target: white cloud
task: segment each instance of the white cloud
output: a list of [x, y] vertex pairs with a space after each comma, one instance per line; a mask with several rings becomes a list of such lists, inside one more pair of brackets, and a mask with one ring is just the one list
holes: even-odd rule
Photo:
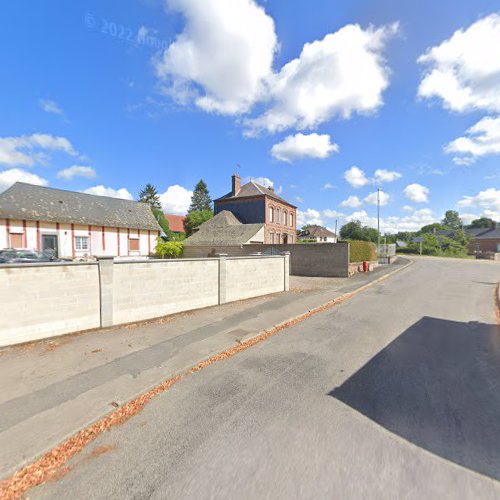
[[359, 188], [364, 186], [370, 183], [370, 180], [366, 176], [365, 172], [361, 169], [355, 166], [353, 166], [344, 172], [344, 178], [351, 186], [355, 188]]
[[358, 208], [362, 206], [362, 201], [356, 196], [350, 195], [349, 197], [341, 202], [339, 206], [344, 207], [354, 208]]
[[306, 225], [312, 224], [313, 225], [323, 225], [323, 221], [321, 217], [321, 213], [314, 209], [309, 208], [305, 211], [297, 210], [297, 227], [300, 228]]
[[39, 176], [18, 168], [15, 168], [6, 170], [0, 172], [0, 192], [4, 191], [16, 182], [23, 182], [36, 185], [45, 186], [49, 184], [47, 180]]
[[[423, 226], [437, 221], [433, 214], [432, 210], [425, 208], [414, 212], [413, 214], [402, 217], [396, 216], [380, 217], [380, 229], [381, 233], [395, 233], [399, 231], [417, 231]], [[370, 227], [377, 228], [377, 218], [368, 215], [368, 213], [364, 210], [359, 210], [346, 217], [347, 221], [360, 220], [362, 224]]]
[[98, 185], [84, 190], [83, 193], [91, 194], [101, 196], [105, 196], [109, 197], [125, 199], [130, 200], [134, 200], [132, 195], [126, 188], [121, 188], [116, 190], [110, 187], [106, 187], [102, 185]]
[[253, 104], [265, 96], [265, 83], [272, 73], [272, 66], [274, 55], [278, 47], [278, 43], [273, 19], [253, 0], [168, 0], [167, 4], [173, 10], [181, 12], [185, 19], [184, 29], [154, 63], [158, 75], [164, 82], [168, 93], [181, 103], [193, 102], [203, 110], [225, 114], [237, 114], [249, 111]]
[[319, 134], [315, 133], [307, 134], [298, 133], [295, 135], [289, 135], [281, 142], [274, 145], [271, 150], [272, 156], [277, 159], [282, 161], [289, 162], [302, 158], [314, 158], [323, 159], [328, 157], [331, 153], [338, 152], [339, 148], [337, 144], [331, 142], [331, 137], [327, 134]]
[[377, 184], [388, 183], [395, 181], [402, 177], [401, 173], [395, 171], [391, 171], [384, 169], [377, 169], [374, 174], [373, 183]]
[[500, 15], [492, 14], [477, 21], [467, 28], [456, 31], [451, 38], [432, 48], [417, 59], [419, 63], [427, 65], [427, 71], [418, 89], [418, 95], [423, 98], [437, 97], [442, 99], [445, 107], [458, 112], [482, 109], [492, 111], [500, 111], [500, 52], [498, 48], [500, 44]]
[[300, 129], [312, 128], [336, 116], [348, 118], [354, 113], [366, 113], [373, 112], [383, 104], [382, 94], [389, 84], [389, 72], [382, 54], [389, 38], [397, 32], [398, 24], [376, 28], [370, 27], [364, 30], [358, 25], [349, 24], [343, 27], [337, 32], [328, 34], [321, 40], [305, 44], [299, 57], [284, 65], [281, 70], [270, 79], [270, 89], [269, 94], [272, 102], [270, 108], [259, 117], [245, 121], [251, 135], [261, 130], [266, 130], [273, 133], [293, 127]]
[[324, 184], [323, 189], [326, 190], [335, 189], [336, 187], [335, 185], [329, 182], [328, 182]]
[[465, 136], [456, 139], [445, 146], [445, 152], [460, 155], [453, 159], [456, 164], [463, 165], [468, 165], [474, 162], [477, 158], [488, 155], [500, 154], [500, 117], [485, 117], [467, 130]]
[[402, 210], [408, 212], [413, 212], [415, 211], [414, 207], [407, 205], [406, 205], [402, 207]]
[[64, 112], [63, 110], [55, 101], [46, 99], [39, 99], [39, 104], [42, 110], [48, 113], [59, 114], [57, 115], [64, 116]]
[[71, 180], [75, 177], [94, 178], [96, 177], [96, 172], [92, 167], [76, 165], [60, 170], [57, 174], [57, 177], [66, 180]]
[[383, 191], [380, 191], [380, 193], [374, 192], [365, 197], [363, 201], [368, 204], [375, 205], [379, 204], [378, 203], [378, 198], [380, 201], [380, 206], [385, 206], [389, 203], [390, 197], [391, 196]]
[[162, 194], [160, 194], [160, 202], [165, 213], [176, 215], [185, 215], [187, 212], [191, 203], [193, 192], [179, 185], [172, 185]]
[[327, 209], [322, 212], [322, 213], [324, 217], [329, 218], [335, 219], [337, 218], [341, 218], [345, 216], [346, 215], [342, 213], [334, 210], [328, 209]]
[[11, 166], [32, 166], [37, 162], [44, 163], [48, 160], [47, 152], [52, 151], [61, 151], [73, 156], [78, 154], [73, 147], [69, 140], [63, 137], [54, 136], [47, 134], [37, 134], [39, 133], [28, 136], [8, 137], [0, 137], [0, 164]]
[[481, 192], [474, 196], [465, 196], [457, 203], [458, 207], [465, 208], [472, 208], [472, 207], [480, 209], [482, 217], [483, 216], [489, 217], [495, 220], [500, 220], [500, 190], [495, 188], [489, 188]]
[[406, 186], [403, 192], [407, 199], [414, 202], [419, 203], [424, 203], [429, 201], [428, 196], [429, 192], [428, 188], [420, 184], [414, 183]]
[[462, 220], [463, 224], [467, 225], [469, 224], [475, 219], [479, 218], [479, 216], [475, 214], [467, 213], [460, 213], [460, 219]]

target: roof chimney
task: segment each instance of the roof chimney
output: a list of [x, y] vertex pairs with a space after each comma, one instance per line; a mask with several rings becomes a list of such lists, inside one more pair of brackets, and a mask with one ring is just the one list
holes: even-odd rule
[[235, 173], [235, 174], [232, 175], [232, 194], [233, 196], [237, 195], [240, 190], [241, 186], [241, 179], [239, 175]]

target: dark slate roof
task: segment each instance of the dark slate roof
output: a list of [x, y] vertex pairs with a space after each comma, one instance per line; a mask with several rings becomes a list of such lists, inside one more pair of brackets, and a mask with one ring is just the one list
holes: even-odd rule
[[336, 237], [335, 233], [331, 231], [324, 227], [315, 225], [304, 230], [299, 233], [299, 238], [303, 238], [312, 237], [314, 238], [319, 237]]
[[45, 187], [18, 182], [4, 192], [0, 194], [0, 218], [34, 220], [53, 222], [68, 223], [137, 229], [153, 230], [157, 231], [161, 229], [147, 204], [133, 201]]
[[486, 230], [488, 231], [483, 233], [482, 233], [474, 237], [474, 239], [478, 240], [489, 239], [500, 239], [500, 227], [496, 227], [498, 228]]
[[295, 208], [295, 206], [287, 201], [283, 198], [276, 194], [274, 190], [270, 188], [261, 185], [252, 181], [250, 181], [242, 186], [237, 194], [233, 196], [232, 191], [219, 198], [214, 201], [225, 201], [230, 199], [234, 199], [247, 197], [260, 196], [266, 195], [274, 199], [289, 205]]
[[465, 228], [464, 230], [467, 236], [474, 239], [478, 236], [488, 232], [492, 230], [492, 228]]
[[187, 245], [239, 245], [244, 244], [251, 240], [266, 224], [244, 224], [240, 222], [232, 212], [224, 210], [219, 213], [211, 219], [200, 226], [197, 232], [192, 235], [183, 242]]

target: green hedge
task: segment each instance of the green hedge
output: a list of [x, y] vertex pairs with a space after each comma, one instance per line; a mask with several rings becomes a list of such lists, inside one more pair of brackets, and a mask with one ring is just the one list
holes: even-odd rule
[[354, 262], [371, 261], [377, 260], [376, 253], [376, 247], [375, 243], [370, 242], [366, 241], [361, 241], [349, 240], [348, 242], [350, 245], [350, 262]]
[[181, 256], [183, 252], [183, 243], [179, 241], [174, 241], [162, 242], [161, 238], [157, 238], [157, 243], [155, 248], [155, 252], [159, 257], [164, 258], [177, 258]]

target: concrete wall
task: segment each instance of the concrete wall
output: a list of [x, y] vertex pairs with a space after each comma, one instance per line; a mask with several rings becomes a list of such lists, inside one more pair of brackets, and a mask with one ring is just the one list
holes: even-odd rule
[[10, 345], [83, 330], [151, 319], [174, 313], [289, 290], [289, 255], [236, 258], [216, 257], [208, 259], [191, 259], [115, 261], [111, 258], [100, 259], [98, 263], [83, 264], [79, 263], [17, 264], [0, 264], [0, 346]]
[[134, 263], [130, 262], [115, 263], [114, 268], [113, 293], [113, 313], [114, 323], [118, 324], [158, 317], [182, 311], [211, 306], [218, 304], [219, 288], [218, 284], [219, 268], [219, 259], [189, 260], [180, 260], [143, 262]]
[[221, 246], [215, 247], [188, 245], [184, 246], [184, 256], [189, 258], [213, 256], [218, 253], [225, 253], [231, 256], [240, 256], [249, 255], [257, 252], [268, 253], [273, 251], [280, 252], [286, 251], [290, 252], [291, 274], [295, 275], [304, 276], [345, 277], [349, 276], [349, 243], [324, 243], [320, 244], [260, 245], [228, 246]]
[[[58, 241], [58, 251], [59, 257], [68, 258], [75, 258], [87, 256], [147, 256], [154, 251], [158, 231], [106, 227], [91, 225], [83, 225], [38, 221], [29, 221], [0, 219], [0, 249], [13, 247], [11, 235], [15, 234], [22, 235], [22, 245], [16, 247], [20, 249], [42, 250], [42, 238], [43, 234], [57, 235]], [[84, 236], [89, 237], [91, 248], [87, 251], [78, 251], [73, 244], [75, 236]], [[139, 251], [130, 251], [130, 239], [139, 239]]]
[[23, 265], [22, 267], [0, 266], [0, 345], [9, 345], [76, 331], [100, 327], [99, 269], [97, 264], [60, 264], [56, 263], [36, 266]]
[[228, 258], [226, 265], [226, 301], [229, 302], [283, 291], [285, 288], [284, 281], [286, 272], [285, 267], [285, 263], [282, 258], [257, 258]]

